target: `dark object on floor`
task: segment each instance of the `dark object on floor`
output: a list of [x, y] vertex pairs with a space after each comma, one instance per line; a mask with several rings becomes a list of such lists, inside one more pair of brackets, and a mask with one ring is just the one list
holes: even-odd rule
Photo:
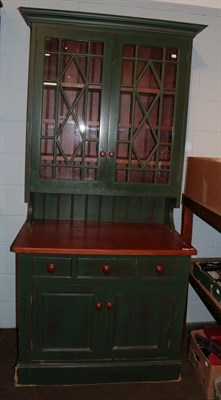
[[15, 387], [14, 380], [14, 367], [16, 360], [17, 349], [16, 342], [16, 329], [0, 329], [0, 400], [92, 400], [169, 400], [206, 400], [205, 394], [196, 379], [192, 365], [187, 360], [187, 345], [183, 346], [182, 363], [182, 379], [178, 382], [150, 383], [136, 383], [89, 385], [61, 386], [39, 386]]

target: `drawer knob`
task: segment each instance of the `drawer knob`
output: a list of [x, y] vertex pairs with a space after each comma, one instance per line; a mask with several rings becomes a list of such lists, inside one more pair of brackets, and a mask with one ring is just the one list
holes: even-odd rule
[[111, 272], [111, 267], [108, 265], [104, 265], [102, 269], [104, 274], [110, 274]]
[[113, 303], [109, 302], [106, 304], [107, 311], [108, 310], [112, 310], [113, 308]]
[[97, 304], [96, 302], [96, 308], [98, 311], [102, 310], [102, 303], [98, 302]]
[[52, 263], [49, 263], [47, 266], [47, 271], [50, 273], [54, 273], [56, 269], [56, 265]]
[[156, 273], [160, 275], [163, 275], [165, 271], [164, 266], [160, 265], [157, 265], [155, 269]]
[[110, 151], [109, 154], [109, 156], [113, 158], [115, 156], [115, 152], [114, 151]]
[[105, 151], [101, 151], [100, 154], [101, 157], [105, 157], [106, 156], [106, 152]]

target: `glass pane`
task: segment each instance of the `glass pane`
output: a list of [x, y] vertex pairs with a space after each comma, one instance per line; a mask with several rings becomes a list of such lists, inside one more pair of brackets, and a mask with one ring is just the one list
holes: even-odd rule
[[93, 164], [97, 164], [98, 145], [98, 143], [96, 142], [90, 141], [86, 141], [85, 144], [85, 160], [86, 162], [90, 162], [91, 166]]
[[125, 92], [121, 94], [120, 98], [119, 107], [119, 128], [122, 129], [127, 128], [130, 126], [131, 112], [132, 98], [132, 94], [125, 91]]
[[[170, 157], [171, 147], [169, 146], [160, 146], [159, 151], [159, 161], [170, 161]], [[164, 167], [168, 167], [169, 165], [168, 163], [164, 163], [163, 165]], [[162, 165], [161, 166], [162, 168]]]
[[96, 179], [96, 170], [92, 168], [87, 168], [89, 169], [85, 169], [85, 173], [84, 180], [87, 181], [95, 181]]
[[122, 85], [133, 85], [134, 67], [134, 61], [126, 60], [124, 60], [122, 65], [121, 82]]
[[101, 42], [91, 42], [90, 47], [90, 54], [97, 55], [103, 55], [103, 43]]
[[65, 165], [66, 161], [60, 150], [60, 149], [57, 148], [56, 151], [56, 164], [59, 165]]
[[156, 77], [154, 73], [155, 71], [152, 66], [148, 66], [147, 68], [146, 64], [140, 63], [138, 63], [138, 82], [137, 84], [138, 90], [141, 89], [154, 89], [154, 88], [159, 90], [159, 84]]
[[169, 182], [169, 176], [170, 178], [169, 172], [160, 171], [159, 173], [158, 171], [157, 178], [157, 183], [164, 184], [168, 184]]
[[172, 143], [172, 131], [170, 130], [164, 130], [162, 129], [160, 133], [160, 142], [163, 143]]
[[73, 168], [59, 167], [57, 168], [56, 169], [56, 179], [69, 180], [73, 180], [78, 181], [81, 179], [80, 176], [81, 171], [80, 168]]
[[166, 60], [171, 61], [178, 62], [178, 49], [176, 48], [167, 48], [166, 51]]
[[160, 130], [160, 126], [158, 125], [160, 120], [160, 104], [161, 100], [159, 96], [156, 101], [156, 97], [152, 100], [151, 107], [151, 108], [149, 112], [148, 113], [148, 119], [151, 125], [154, 130]]
[[135, 57], [135, 52], [136, 46], [132, 45], [124, 45], [123, 48], [123, 57], [126, 57], [131, 58]]
[[61, 77], [62, 75], [61, 82], [62, 86], [67, 86], [67, 84], [70, 86], [77, 85], [75, 84], [79, 83], [83, 85], [85, 84], [83, 77], [84, 72], [85, 73], [86, 64], [85, 63], [85, 58], [80, 58], [80, 64], [81, 70], [79, 67], [75, 59], [64, 57], [62, 57], [62, 62], [61, 67], [62, 65], [61, 72]]
[[173, 126], [174, 114], [174, 104], [175, 100], [174, 96], [164, 95], [163, 98], [162, 117], [162, 125], [164, 126], [171, 127]]
[[164, 87], [168, 89], [175, 89], [176, 87], [177, 69], [177, 65], [175, 64], [166, 64], [165, 67], [165, 72]]
[[88, 49], [88, 42], [75, 40], [68, 40], [64, 39], [66, 40], [62, 40], [61, 45], [61, 51], [63, 52], [72, 53], [83, 54], [87, 53]]
[[101, 96], [101, 91], [99, 90], [93, 89], [95, 90], [92, 89], [88, 90], [87, 102], [88, 100], [87, 107], [87, 120], [89, 124], [94, 125], [98, 127], [99, 125], [100, 116]]
[[121, 129], [121, 127], [119, 127], [118, 132], [118, 141], [127, 141], [131, 138], [130, 137], [131, 132], [129, 128], [128, 129], [123, 127], [123, 125]]
[[116, 173], [116, 181], [119, 182], [127, 182], [127, 172], [124, 170], [117, 170]]
[[96, 126], [96, 124], [92, 125], [91, 123], [91, 125], [87, 125], [85, 131], [85, 138], [88, 139], [98, 139], [99, 137], [99, 126]]
[[44, 80], [49, 80], [47, 81], [53, 80], [51, 81], [56, 80], [57, 76], [58, 57], [57, 55], [53, 55], [45, 53], [44, 70]]
[[40, 166], [40, 177], [43, 179], [52, 179], [52, 168], [50, 167], [44, 166]]
[[51, 38], [50, 37], [45, 39], [45, 51], [51, 52], [55, 52], [58, 51], [59, 45], [59, 39]]
[[42, 136], [54, 136], [55, 125], [56, 124], [52, 122], [46, 123], [48, 122], [42, 122]]
[[125, 143], [119, 143], [117, 146], [117, 158], [118, 164], [124, 163], [125, 165], [125, 161], [126, 159], [126, 163], [127, 165], [127, 160], [129, 157], [129, 145]]
[[102, 59], [98, 58], [91, 58], [90, 60], [89, 77], [89, 82], [92, 83], [98, 83], [100, 84], [102, 80]]
[[67, 156], [71, 156], [78, 148], [79, 146], [82, 142], [82, 138], [78, 130], [78, 128], [75, 122], [72, 117], [69, 117], [69, 118], [66, 124], [65, 124], [58, 137], [58, 141], [63, 151]]
[[139, 58], [150, 59], [162, 59], [163, 55], [163, 49], [161, 48], [150, 47], [144, 46], [139, 46], [138, 55]]
[[154, 173], [151, 171], [132, 171], [130, 177], [130, 181], [134, 183], [153, 183], [154, 181]]
[[52, 86], [46, 83], [44, 83], [43, 94], [43, 101], [42, 114], [43, 112], [42, 118], [43, 118], [42, 122], [44, 126], [44, 128], [46, 123], [52, 125], [50, 126], [54, 128], [55, 113], [56, 93], [56, 86]]
[[54, 142], [53, 140], [42, 139], [41, 142], [41, 162], [44, 162], [48, 164], [53, 163], [53, 154], [54, 150], [53, 146]]
[[133, 147], [136, 153], [140, 160], [142, 160], [146, 161], [155, 147], [156, 143], [151, 131], [144, 125], [139, 131], [135, 138], [133, 142]]

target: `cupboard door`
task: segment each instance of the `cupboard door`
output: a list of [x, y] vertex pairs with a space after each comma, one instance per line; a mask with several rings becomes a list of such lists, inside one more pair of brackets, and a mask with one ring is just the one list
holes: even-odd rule
[[173, 285], [159, 285], [155, 282], [154, 284], [140, 285], [139, 284], [119, 286], [112, 291], [106, 298], [106, 310], [109, 314], [108, 343], [108, 347], [107, 351], [110, 357], [114, 359], [152, 359], [156, 358], [161, 359], [169, 359], [171, 340], [171, 332], [172, 326], [175, 320], [175, 311], [174, 304], [175, 298]]
[[98, 187], [102, 191], [104, 184], [106, 157], [110, 88], [111, 81], [109, 61], [112, 54], [112, 41], [109, 34], [101, 34], [97, 32], [87, 32], [67, 28], [61, 31], [60, 29], [45, 28], [44, 30], [38, 29], [32, 40], [38, 42], [34, 60], [38, 67], [30, 70], [34, 76], [33, 98], [33, 107], [35, 111], [33, 115], [32, 150], [31, 190], [43, 190], [47, 192], [52, 190], [50, 189], [68, 191], [89, 189], [89, 191]]
[[109, 141], [110, 167], [111, 182], [110, 187], [116, 190], [139, 193], [151, 193], [169, 195], [178, 194], [180, 189], [179, 184], [182, 168], [182, 149], [185, 132], [185, 117], [187, 109], [188, 74], [189, 66], [187, 62], [189, 46], [187, 41], [174, 38], [164, 39], [157, 35], [134, 35], [126, 34], [121, 36], [114, 42], [115, 50], [114, 55], [115, 59], [113, 77], [114, 81], [112, 95], [110, 122]]
[[104, 309], [102, 308], [103, 300], [103, 290], [99, 287], [95, 287], [85, 284], [51, 284], [47, 283], [34, 283], [33, 287], [31, 311], [32, 313], [32, 325], [31, 329], [32, 343], [32, 359], [36, 361], [44, 360], [48, 361], [67, 360], [94, 359], [99, 358], [103, 350], [103, 339], [102, 330]]
[[182, 170], [190, 61], [190, 48], [189, 39], [176, 37], [162, 38], [159, 34], [117, 33], [95, 30], [89, 32], [67, 28], [63, 29], [37, 28], [33, 38], [34, 62], [30, 70], [34, 84], [30, 88], [31, 106], [35, 112], [30, 113], [32, 134], [27, 143], [32, 149], [32, 153], [26, 165], [30, 167], [31, 183], [31, 191], [55, 192], [96, 193], [109, 192], [145, 194], [175, 196], [179, 194]]

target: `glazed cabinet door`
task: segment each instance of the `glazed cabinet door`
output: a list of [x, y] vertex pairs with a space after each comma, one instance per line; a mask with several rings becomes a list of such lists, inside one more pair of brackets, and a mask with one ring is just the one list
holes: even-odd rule
[[187, 105], [191, 46], [188, 38], [172, 37], [162, 37], [158, 34], [106, 30], [102, 31], [97, 27], [88, 33], [84, 28], [74, 29], [60, 26], [56, 29], [37, 27], [32, 36], [33, 41], [30, 71], [30, 108], [34, 111], [29, 113], [31, 135], [28, 140], [28, 161], [31, 191], [78, 193], [106, 193], [177, 196], [180, 188]]
[[182, 169], [183, 148], [185, 133], [185, 123], [187, 108], [189, 70], [189, 47], [188, 40], [181, 40], [177, 37], [169, 38], [158, 35], [146, 35], [126, 33], [124, 35], [120, 35], [114, 44], [114, 68], [110, 114], [109, 147], [107, 153], [112, 155], [109, 162], [110, 176], [109, 187], [114, 191], [119, 191], [123, 193], [175, 195], [179, 194]]
[[107, 32], [102, 35], [98, 32], [85, 32], [85, 30], [75, 30], [66, 28], [35, 28], [32, 39], [37, 45], [32, 46], [33, 55], [31, 59], [33, 63], [30, 67], [31, 81], [30, 89], [31, 106], [34, 110], [33, 114], [29, 115], [31, 122], [31, 135], [28, 140], [28, 145], [31, 149], [31, 156], [27, 154], [30, 169], [31, 181], [31, 191], [41, 191], [48, 192], [53, 191], [74, 192], [99, 189], [102, 193], [104, 189], [106, 156], [105, 150], [107, 145], [109, 106], [111, 78], [109, 61], [112, 56], [112, 40]]

